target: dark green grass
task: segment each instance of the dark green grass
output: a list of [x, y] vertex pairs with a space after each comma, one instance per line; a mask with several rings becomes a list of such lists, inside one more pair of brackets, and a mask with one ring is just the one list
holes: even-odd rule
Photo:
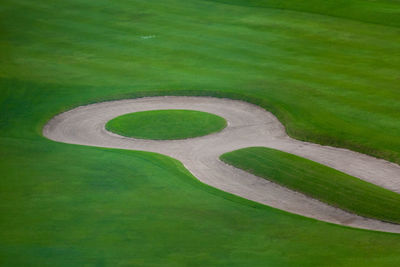
[[362, 216], [374, 218], [384, 221], [396, 223], [400, 223], [400, 194], [379, 187], [320, 164], [304, 158], [284, 152], [273, 149], [262, 147], [252, 147], [238, 150], [221, 155], [222, 160], [229, 164], [254, 174], [258, 176], [272, 181], [320, 200], [334, 206]]
[[[400, 85], [398, 77], [400, 66], [400, 37], [398, 28], [360, 22], [359, 15], [378, 21], [378, 12], [358, 9], [345, 19], [293, 11], [230, 5], [206, 1], [189, 0], [115, 1], [61, 0], [1, 0], [0, 8], [0, 265], [10, 266], [151, 265], [308, 266], [399, 266], [400, 236], [345, 228], [318, 222], [245, 201], [198, 183], [176, 161], [154, 154], [92, 148], [55, 143], [42, 137], [41, 132], [44, 123], [58, 113], [79, 105], [105, 100], [154, 95], [207, 95], [248, 100], [274, 112], [285, 125], [292, 136], [320, 143], [343, 146], [400, 163]], [[387, 8], [384, 1], [373, 1], [381, 9]], [[319, 1], [317, 6], [324, 7], [327, 1]], [[140, 38], [149, 35], [156, 35], [151, 39]]]
[[400, 9], [398, 0], [350, 0], [326, 0], [322, 1], [318, 0], [310, 0], [306, 1], [302, 0], [233, 0], [206, 0], [242, 6], [261, 8], [275, 8], [285, 10], [291, 10], [309, 13], [319, 14], [371, 23], [399, 27], [400, 25]]
[[191, 138], [205, 135], [222, 130], [226, 125], [225, 119], [210, 113], [190, 110], [157, 110], [153, 111], [148, 111], [132, 113], [117, 117], [109, 121], [106, 125], [106, 129], [123, 136], [145, 139], [165, 140], [182, 139]]

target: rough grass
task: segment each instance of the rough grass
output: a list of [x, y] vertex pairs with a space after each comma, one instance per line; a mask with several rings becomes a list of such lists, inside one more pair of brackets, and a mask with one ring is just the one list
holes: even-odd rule
[[183, 139], [201, 136], [220, 131], [226, 126], [226, 120], [213, 114], [198, 111], [188, 110], [156, 110], [154, 111], [148, 111], [126, 114], [115, 118], [109, 121], [106, 125], [106, 129], [110, 131], [124, 136], [145, 139], [166, 140]]
[[[399, 266], [400, 235], [369, 232], [335, 226], [292, 215], [231, 196], [198, 183], [173, 160], [153, 154], [93, 148], [51, 142], [41, 136], [42, 125], [53, 116], [72, 107], [104, 100], [154, 95], [207, 95], [247, 100], [273, 111], [285, 125], [292, 136], [316, 142], [347, 147], [398, 162], [400, 158], [400, 93], [398, 75], [400, 67], [400, 37], [398, 28], [352, 20], [360, 16], [378, 20], [378, 12], [359, 9], [348, 15], [350, 19], [268, 8], [249, 7], [194, 0], [110, 1], [62, 0], [1, 0], [0, 12], [0, 265], [76, 266], [83, 265], [208, 265], [275, 266]], [[382, 10], [386, 9], [385, 1], [373, 1]], [[327, 1], [319, 1], [317, 6], [324, 7]], [[150, 35], [156, 36], [148, 40], [141, 37]]]
[[304, 158], [284, 152], [273, 149], [262, 147], [249, 147], [224, 154], [220, 157], [224, 162], [259, 176], [300, 192], [334, 206], [365, 217], [369, 217], [385, 221], [396, 223], [400, 223], [400, 194], [395, 193], [328, 167]]

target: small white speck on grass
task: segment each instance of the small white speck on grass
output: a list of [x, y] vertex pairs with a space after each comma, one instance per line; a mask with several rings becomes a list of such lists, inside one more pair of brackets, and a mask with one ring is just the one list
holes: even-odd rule
[[157, 37], [154, 35], [150, 35], [146, 36], [142, 36], [139, 38], [146, 40], [147, 39], [151, 39]]

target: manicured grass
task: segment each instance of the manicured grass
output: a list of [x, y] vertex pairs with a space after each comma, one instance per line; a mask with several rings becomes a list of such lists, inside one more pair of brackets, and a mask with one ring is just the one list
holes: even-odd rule
[[62, 144], [33, 136], [29, 139], [1, 138], [0, 168], [3, 172], [0, 182], [0, 207], [2, 216], [0, 222], [0, 261], [2, 266], [83, 266], [98, 265], [109, 266], [128, 265], [151, 266], [257, 266], [261, 265], [282, 266], [395, 266], [399, 261], [400, 235], [357, 230], [328, 224], [277, 210], [236, 197], [202, 184], [189, 174], [179, 162], [167, 157], [151, 153], [116, 150]]
[[[250, 7], [198, 0], [112, 0], [35, 0], [1, 0], [0, 10], [0, 266], [61, 266], [176, 265], [284, 266], [398, 266], [400, 261], [400, 235], [379, 233], [350, 229], [311, 220], [252, 203], [208, 187], [196, 181], [175, 161], [156, 154], [95, 148], [56, 143], [41, 137], [42, 125], [53, 116], [72, 107], [104, 100], [155, 95], [204, 95], [235, 98], [253, 102], [275, 113], [285, 125], [290, 135], [310, 141], [346, 147], [400, 163], [400, 85], [398, 78], [400, 67], [400, 35], [397, 27], [364, 23], [360, 17], [381, 21], [381, 12], [397, 14], [394, 8], [387, 9], [387, 1], [373, 1], [374, 10], [359, 8], [346, 13], [347, 19], [316, 14], [304, 4], [303, 12], [261, 7]], [[334, 1], [321, 1], [311, 6], [333, 11]], [[396, 1], [391, 1], [391, 6], [400, 6]]]
[[400, 194], [384, 189], [341, 172], [304, 158], [291, 154], [277, 150], [263, 147], [250, 147], [227, 153], [221, 156], [222, 160], [229, 164], [292, 189], [298, 191], [336, 207], [364, 216], [395, 223], [400, 223]]
[[210, 113], [191, 110], [156, 110], [154, 111], [148, 111], [132, 113], [117, 117], [109, 121], [106, 125], [106, 129], [123, 136], [145, 139], [165, 140], [182, 139], [191, 138], [205, 135], [219, 131], [226, 127], [226, 123], [225, 119]]
[[[6, 84], [3, 91], [11, 90], [12, 97], [23, 93], [20, 84], [36, 83], [43, 90], [42, 85], [55, 85], [49, 93], [63, 103], [51, 111], [55, 112], [69, 105], [85, 104], [99, 100], [151, 94], [213, 95], [241, 99], [258, 104], [276, 114], [285, 125], [289, 134], [299, 139], [330, 145], [345, 147], [400, 163], [400, 123], [398, 117], [400, 110], [400, 84], [398, 78], [400, 66], [400, 36], [398, 28], [389, 23], [399, 21], [399, 2], [390, 0], [308, 1], [275, 1], [257, 0], [251, 1], [251, 7], [246, 7], [247, 0], [234, 0], [233, 4], [199, 0], [133, 1], [43, 0], [3, 0], [0, 11], [2, 33], [0, 37], [1, 60], [0, 73]], [[37, 94], [37, 90], [29, 89], [27, 97]], [[332, 12], [344, 14], [345, 18], [334, 17]], [[277, 8], [285, 8], [289, 5], [300, 12]], [[384, 25], [365, 23], [380, 20]]]
[[274, 8], [286, 10], [294, 10], [304, 12], [331, 16], [355, 20], [377, 24], [399, 27], [400, 25], [400, 9], [398, 1], [394, 0], [381, 0], [377, 1], [373, 0], [326, 0], [322, 1], [318, 0], [310, 0], [306, 1], [302, 0], [287, 0], [283, 1], [279, 0], [213, 0], [218, 2], [243, 6], [262, 8]]

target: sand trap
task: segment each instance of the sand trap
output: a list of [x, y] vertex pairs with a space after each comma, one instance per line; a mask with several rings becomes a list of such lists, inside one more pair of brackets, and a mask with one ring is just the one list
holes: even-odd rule
[[[240, 101], [207, 97], [150, 97], [135, 99], [105, 102], [79, 107], [56, 116], [47, 123], [43, 130], [43, 135], [52, 140], [67, 143], [112, 148], [148, 151], [164, 154], [180, 160], [191, 173], [201, 181], [219, 189], [269, 206], [323, 221], [359, 228], [400, 233], [400, 225], [383, 222], [358, 216], [333, 207], [299, 193], [273, 183], [228, 165], [218, 159], [221, 154], [242, 148], [253, 146], [263, 146], [273, 148], [297, 155], [323, 164], [395, 192], [400, 193], [400, 166], [383, 160], [348, 150], [298, 141], [288, 137], [282, 124], [270, 113], [255, 105]], [[158, 109], [189, 109], [213, 113], [226, 119], [228, 123], [227, 127], [221, 132], [201, 137], [183, 140], [164, 141], [142, 140], [123, 137], [106, 131], [104, 125], [112, 118], [128, 113]]]

